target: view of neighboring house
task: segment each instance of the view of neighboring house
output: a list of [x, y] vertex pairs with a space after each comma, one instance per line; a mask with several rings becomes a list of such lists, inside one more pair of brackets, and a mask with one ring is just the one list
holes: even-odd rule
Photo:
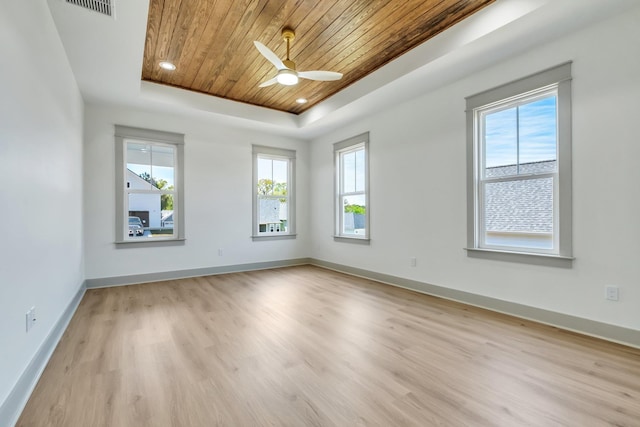
[[[499, 244], [508, 239], [511, 243], [513, 237], [518, 237], [519, 241], [542, 248], [548, 247], [552, 244], [553, 226], [553, 178], [542, 178], [504, 181], [488, 184], [485, 188], [485, 219], [487, 238], [487, 243]], [[534, 162], [519, 164], [519, 171], [516, 171], [517, 165], [508, 165], [486, 168], [486, 177], [496, 177], [551, 172], [556, 168], [556, 160]]]
[[163, 228], [167, 228], [172, 229], [173, 227], [174, 220], [173, 215], [173, 210], [162, 210], [161, 213], [161, 227]]
[[[154, 187], [152, 189], [153, 193], [133, 193], [129, 195], [129, 215], [140, 217], [145, 228], [158, 228], [162, 227], [163, 215], [161, 209], [161, 196], [160, 191]], [[128, 169], [127, 172], [127, 184], [129, 189], [136, 190], [148, 190], [151, 184], [135, 173]]]
[[278, 199], [261, 199], [258, 200], [260, 204], [259, 209], [260, 216], [259, 219], [259, 232], [278, 232], [285, 231], [287, 224], [287, 203], [283, 202]]
[[352, 212], [344, 212], [344, 216], [343, 220], [344, 224], [344, 232], [350, 234], [356, 234], [356, 235], [365, 233], [365, 215]]

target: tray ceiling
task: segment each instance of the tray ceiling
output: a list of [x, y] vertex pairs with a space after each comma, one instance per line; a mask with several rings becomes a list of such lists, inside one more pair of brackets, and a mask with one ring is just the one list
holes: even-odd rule
[[[248, 1], [226, 0], [150, 0], [141, 80], [172, 86], [219, 97], [297, 114], [301, 113], [488, 5], [496, 0], [427, 0], [388, 1], [292, 0], [278, 1], [258, 0]], [[274, 86], [259, 88], [260, 83], [275, 76], [275, 68], [254, 47], [253, 40], [261, 41], [282, 59], [286, 58], [286, 44], [280, 33], [285, 26], [295, 30], [296, 36], [291, 45], [291, 59], [296, 62], [299, 71], [324, 70], [335, 71], [345, 74], [341, 80], [329, 82], [302, 80], [295, 86]], [[160, 61], [170, 61], [176, 65], [176, 70], [168, 71], [159, 67]], [[296, 104], [297, 98], [307, 98], [307, 104]]]

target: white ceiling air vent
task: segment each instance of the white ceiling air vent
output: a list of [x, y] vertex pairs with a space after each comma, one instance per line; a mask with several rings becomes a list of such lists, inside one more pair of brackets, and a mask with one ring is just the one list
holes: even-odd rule
[[80, 6], [102, 14], [112, 17], [114, 17], [114, 0], [64, 0], [68, 3]]

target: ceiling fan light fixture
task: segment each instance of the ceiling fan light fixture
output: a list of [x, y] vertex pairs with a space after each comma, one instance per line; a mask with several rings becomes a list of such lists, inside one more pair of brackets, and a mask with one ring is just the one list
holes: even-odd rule
[[319, 81], [331, 81], [341, 79], [343, 75], [341, 73], [329, 71], [297, 71], [295, 62], [290, 59], [290, 43], [296, 35], [291, 28], [284, 28], [282, 34], [287, 44], [287, 52], [286, 59], [282, 60], [270, 49], [258, 41], [254, 41], [254, 45], [263, 57], [267, 59], [278, 71], [275, 77], [263, 82], [259, 84], [259, 88], [268, 87], [277, 83], [287, 86], [292, 86], [297, 84], [300, 79], [305, 79]]
[[294, 71], [289, 69], [282, 69], [277, 73], [276, 79], [280, 84], [289, 86], [298, 84], [298, 74]]

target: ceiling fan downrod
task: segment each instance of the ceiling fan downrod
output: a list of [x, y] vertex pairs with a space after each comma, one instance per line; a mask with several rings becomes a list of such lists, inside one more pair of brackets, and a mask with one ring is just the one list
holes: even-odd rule
[[293, 29], [289, 28], [284, 28], [282, 31], [282, 36], [286, 42], [286, 58], [283, 62], [286, 67], [292, 70], [296, 69], [294, 62], [290, 60], [290, 43], [295, 37], [295, 33]]

